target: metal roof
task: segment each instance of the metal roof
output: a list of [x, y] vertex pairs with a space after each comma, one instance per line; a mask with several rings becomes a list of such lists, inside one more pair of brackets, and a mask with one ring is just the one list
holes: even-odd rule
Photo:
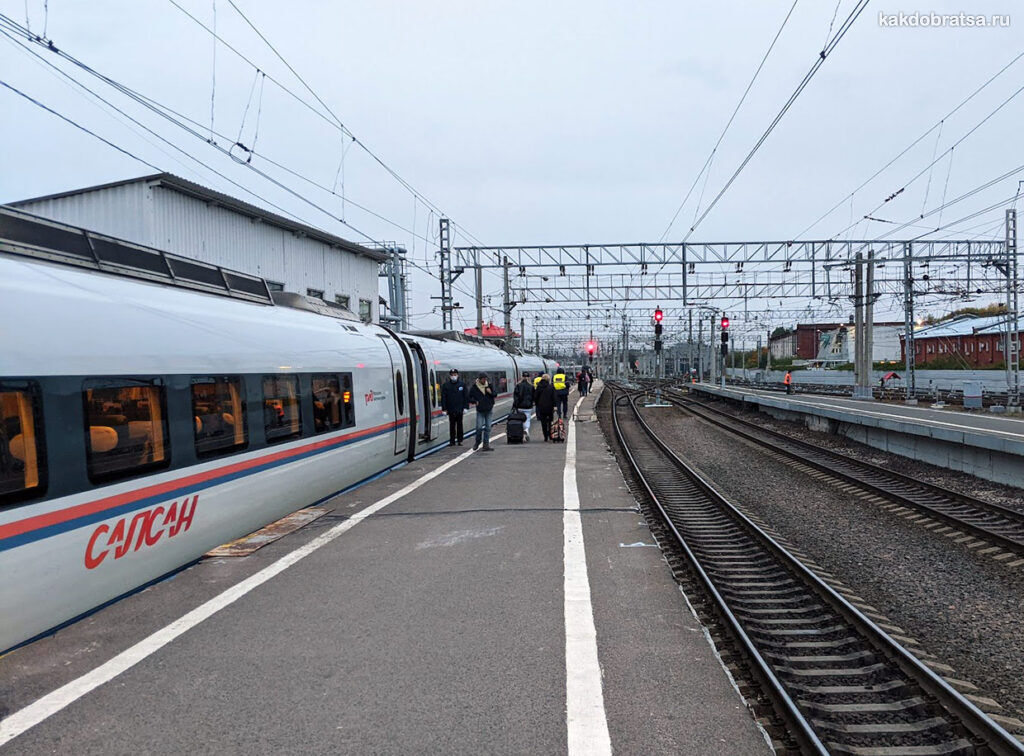
[[317, 228], [289, 219], [233, 197], [169, 173], [157, 173], [129, 179], [6, 203], [12, 207], [19, 207], [42, 201], [59, 199], [139, 183], [147, 183], [174, 191], [222, 207], [280, 228], [300, 234], [345, 251], [381, 262], [390, 258], [390, 253], [363, 246]]
[[947, 338], [973, 335], [977, 333], [1000, 333], [1005, 332], [1006, 315], [1000, 315], [981, 317], [966, 315], [960, 316], [950, 320], [914, 330], [914, 339], [931, 338]]

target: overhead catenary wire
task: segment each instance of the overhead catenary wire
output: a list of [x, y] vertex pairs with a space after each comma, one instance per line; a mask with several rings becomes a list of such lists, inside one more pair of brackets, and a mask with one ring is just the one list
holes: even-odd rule
[[801, 232], [793, 238], [797, 239], [801, 238], [809, 231], [819, 224], [847, 202], [853, 200], [855, 195], [915, 147], [930, 134], [937, 129], [995, 81], [1005, 72], [1024, 57], [1024, 52], [1020, 52], [1012, 59], [964, 98], [958, 104], [866, 179], [852, 191], [841, 199]]
[[[346, 195], [344, 181], [344, 158], [347, 151], [344, 147], [344, 137], [348, 136], [351, 141], [349, 146], [356, 145], [411, 194], [440, 217], [447, 217], [454, 232], [458, 230], [476, 245], [486, 246], [482, 241], [419, 191], [370, 148], [345, 125], [343, 121], [287, 60], [284, 56], [237, 5], [229, 0], [232, 7], [242, 19], [312, 96], [320, 107], [316, 108], [279, 81], [271, 77], [272, 82], [326, 122], [339, 130], [342, 135], [343, 148], [341, 169], [342, 179], [342, 190], [341, 199], [342, 211], [341, 218], [345, 217], [344, 209], [346, 204], [354, 204]], [[171, 4], [202, 28], [219, 40], [226, 47], [249, 65], [258, 68], [254, 62], [220, 37], [202, 21], [182, 7], [176, 0], [168, 0]]]
[[[799, 0], [794, 0], [750, 80], [707, 158], [661, 236], [658, 242], [662, 242], [667, 238], [679, 215], [706, 170], [710, 176], [710, 165], [718, 149], [725, 137], [763, 68], [794, 11]], [[705, 188], [707, 182], [705, 178]]]
[[152, 163], [110, 141], [70, 118], [60, 113], [24, 92], [0, 79], [0, 85], [26, 100], [41, 109], [53, 115], [77, 129], [89, 135], [128, 157], [137, 161], [159, 172], [161, 169]]
[[[867, 213], [864, 217], [872, 216], [884, 206], [901, 195], [912, 185], [928, 173], [932, 166], [949, 155], [952, 160], [953, 151], [962, 144], [1021, 94], [1024, 90], [1024, 84], [1002, 101], [969, 129], [946, 150], [908, 180], [902, 183], [899, 188], [889, 193], [886, 197]], [[831, 238], [838, 236], [845, 232], [850, 227], [848, 226]], [[922, 213], [919, 217], [926, 217]]]
[[[457, 226], [465, 236], [481, 246], [486, 246], [462, 225], [451, 219], [451, 215], [442, 210], [387, 163], [373, 150], [355, 134], [312, 88], [259, 29], [241, 10], [235, 3], [229, 1], [232, 7], [244, 21], [296, 78], [299, 82], [313, 97], [320, 107], [315, 107], [278, 79], [268, 74], [267, 78], [279, 88], [331, 126], [338, 129], [411, 194], [440, 216], [448, 217], [452, 226]], [[168, 0], [171, 4], [242, 60], [254, 68], [261, 68], [255, 62], [241, 52], [193, 14], [183, 7], [175, 0]]]
[[[114, 104], [31, 50], [25, 47], [0, 28], [0, 33], [64, 77], [110, 107], [136, 125], [166, 144], [233, 185], [251, 195], [261, 202], [301, 223], [307, 223], [307, 221], [234, 180], [200, 160], [136, 119]], [[0, 82], [9, 89], [30, 101], [34, 104], [126, 155], [137, 160], [157, 172], [163, 172], [162, 168], [142, 158], [112, 142], [6, 83]], [[429, 269], [414, 263], [414, 266], [435, 277]], [[458, 289], [469, 296], [475, 295], [456, 283]], [[372, 241], [371, 237], [361, 234]], [[495, 309], [487, 305], [487, 309]]]
[[684, 243], [710, 213], [742, 172], [774, 130], [799, 96], [804, 90], [824, 63], [841, 41], [868, 4], [869, 0], [857, 0], [856, 4], [835, 34], [820, 52], [814, 63], [767, 128], [709, 205], [693, 224], [684, 238]]
[[[98, 71], [68, 53], [42, 41], [30, 34], [28, 40], [41, 46], [97, 78], [142, 106], [237, 162], [297, 199], [344, 225], [369, 241], [374, 242], [375, 238], [283, 183], [255, 165], [235, 159], [230, 150], [214, 139], [207, 139], [199, 130], [200, 126], [192, 119], [186, 117]], [[313, 181], [275, 161], [263, 158], [269, 163], [286, 172], [316, 185]], [[359, 205], [361, 209], [382, 220], [405, 230], [400, 224]], [[5, 26], [10, 29], [9, 18], [0, 14], [0, 34]], [[219, 176], [250, 193], [251, 191], [218, 172]], [[15, 31], [22, 36], [26, 36], [24, 30], [15, 23]], [[230, 138], [214, 132], [230, 145]], [[162, 139], [155, 131], [149, 132]], [[281, 209], [278, 205], [271, 203], [276, 209]], [[111, 107], [118, 107], [106, 100]], [[124, 114], [123, 109], [117, 109]], [[138, 125], [143, 125], [134, 119]]]
[[[4, 81], [0, 79], [0, 85], [28, 101], [39, 108], [53, 115], [79, 130], [102, 142], [108, 146], [158, 172], [163, 172], [160, 167], [152, 163], [107, 139], [75, 121]], [[430, 274], [429, 270], [410, 260], [410, 264]], [[473, 296], [470, 292], [466, 291], [463, 287], [459, 287], [462, 292]], [[288, 212], [281, 208], [282, 212]], [[301, 221], [300, 217], [295, 219]]]

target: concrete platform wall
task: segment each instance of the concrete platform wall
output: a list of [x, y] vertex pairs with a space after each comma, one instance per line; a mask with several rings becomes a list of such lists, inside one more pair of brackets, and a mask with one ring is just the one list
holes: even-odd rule
[[939, 466], [968, 473], [984, 479], [1024, 488], [1024, 458], [992, 450], [926, 437], [911, 435], [886, 429], [845, 422], [813, 414], [788, 411], [744, 401], [744, 405], [752, 409], [757, 409], [774, 418], [802, 423], [808, 428], [816, 431], [841, 435], [877, 449]]
[[760, 397], [752, 393], [699, 385], [697, 391], [722, 398], [765, 413], [778, 419], [802, 423], [811, 430], [842, 435], [874, 448], [943, 467], [968, 473], [987, 480], [1024, 488], [1024, 443], [1003, 437], [993, 437], [966, 427], [961, 430], [937, 428], [915, 423], [910, 418], [883, 422], [869, 416], [859, 415], [853, 410], [825, 409], [787, 403], [785, 397]]

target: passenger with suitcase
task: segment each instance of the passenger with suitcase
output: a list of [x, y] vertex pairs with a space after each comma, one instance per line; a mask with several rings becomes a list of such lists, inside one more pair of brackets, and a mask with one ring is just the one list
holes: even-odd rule
[[554, 388], [551, 384], [549, 374], [544, 374], [534, 391], [533, 401], [536, 408], [537, 415], [542, 427], [544, 442], [550, 441], [550, 433], [557, 400]]
[[463, 415], [468, 405], [468, 394], [464, 382], [460, 379], [458, 370], [454, 367], [450, 369], [449, 380], [441, 386], [441, 409], [448, 414], [450, 435], [449, 446], [462, 445], [464, 440]]
[[[534, 388], [528, 374], [524, 373], [519, 384], [515, 387], [513, 398], [513, 415], [522, 414], [522, 440], [529, 442], [530, 414], [534, 405], [533, 396]], [[510, 416], [506, 431], [510, 443], [516, 443], [513, 439], [513, 420], [520, 420]]]
[[569, 390], [566, 375], [563, 369], [560, 368], [554, 375], [553, 380], [553, 386], [556, 394], [557, 402], [557, 409], [559, 418], [563, 418], [567, 415]]

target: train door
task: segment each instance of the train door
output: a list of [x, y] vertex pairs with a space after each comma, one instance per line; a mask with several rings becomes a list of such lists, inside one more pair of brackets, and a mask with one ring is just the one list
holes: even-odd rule
[[396, 423], [394, 435], [395, 455], [405, 455], [410, 462], [415, 454], [415, 433], [411, 429], [415, 427], [416, 419], [413, 361], [409, 347], [391, 330], [381, 326], [392, 337], [383, 339], [387, 347], [391, 364], [391, 385]]
[[431, 421], [432, 417], [431, 402], [433, 388], [430, 378], [430, 365], [422, 347], [419, 343], [411, 340], [407, 342], [411, 348], [416, 394], [415, 406], [419, 418], [417, 432], [420, 440], [428, 442], [431, 438]]

